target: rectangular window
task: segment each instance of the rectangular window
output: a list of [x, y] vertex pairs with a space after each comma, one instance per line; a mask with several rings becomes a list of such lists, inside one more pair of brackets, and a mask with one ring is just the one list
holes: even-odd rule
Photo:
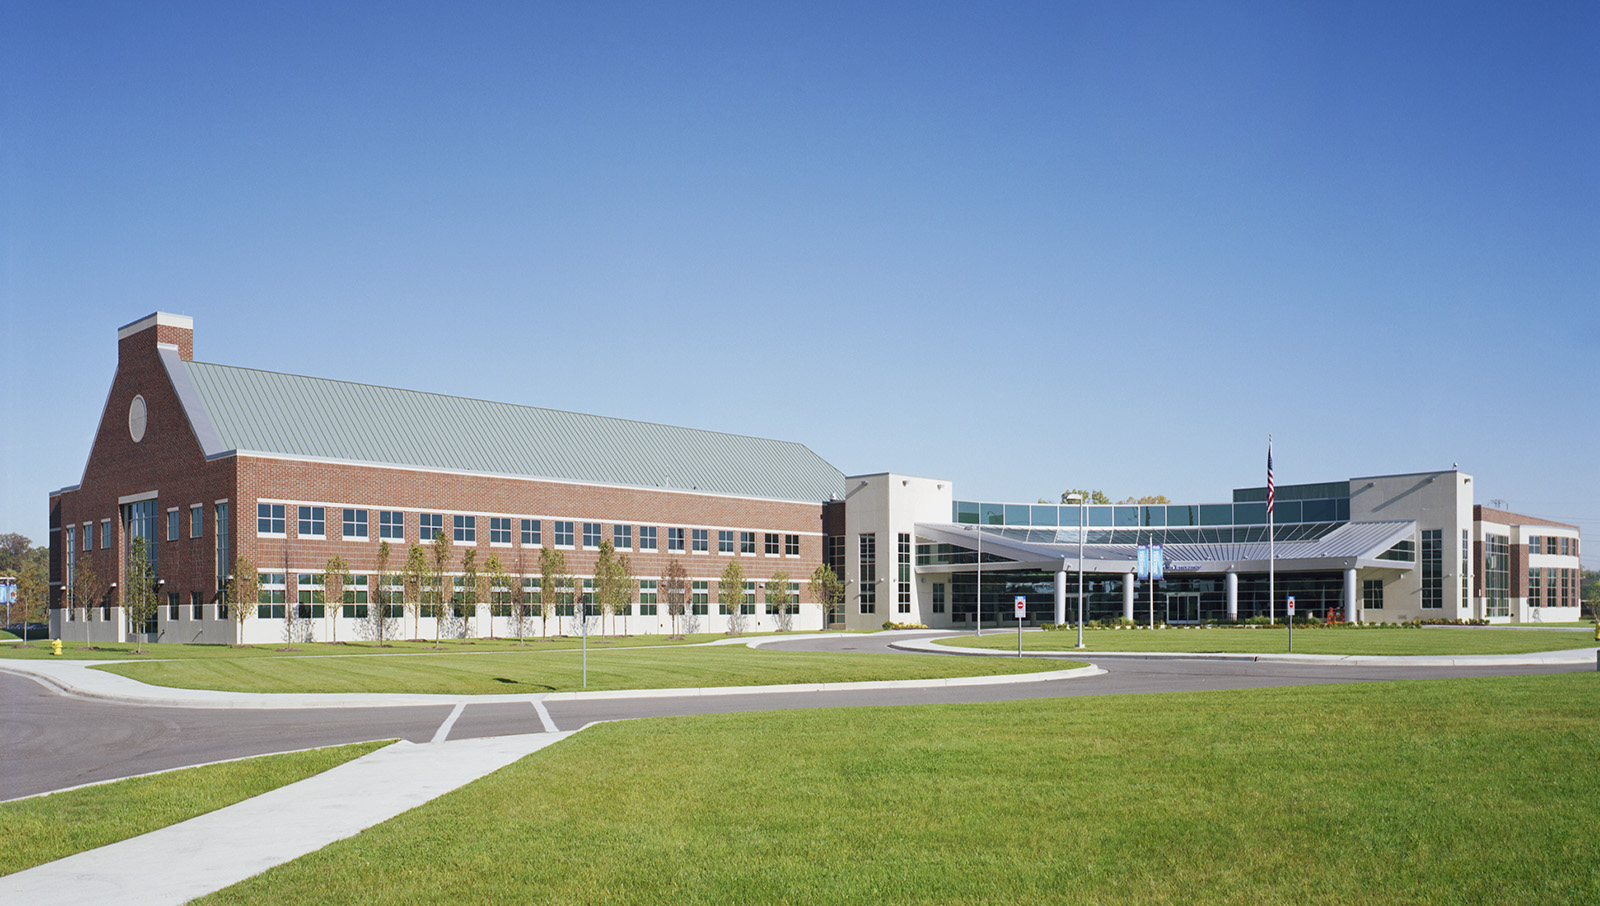
[[202, 592], [194, 591], [190, 593], [191, 614], [191, 618], [196, 621], [204, 620], [204, 596]]
[[770, 556], [775, 556], [779, 555], [781, 551], [780, 544], [780, 537], [778, 533], [764, 533], [764, 554]]
[[639, 526], [639, 551], [657, 551], [657, 528], [654, 526]]
[[491, 616], [512, 617], [512, 587], [493, 583], [489, 589], [489, 607]]
[[167, 535], [166, 540], [170, 542], [178, 539], [180, 531], [180, 512], [176, 509], [172, 509], [167, 512]]
[[512, 542], [512, 520], [508, 517], [496, 517], [490, 516], [490, 545], [505, 545], [509, 546]]
[[431, 544], [437, 536], [444, 532], [444, 519], [442, 514], [420, 513], [419, 518], [419, 542], [423, 544]]
[[691, 580], [691, 612], [695, 615], [707, 615], [709, 602], [709, 580]]
[[1460, 588], [1461, 592], [1460, 601], [1463, 606], [1469, 605], [1471, 599], [1469, 578], [1470, 578], [1471, 549], [1470, 530], [1462, 530], [1461, 535], [1460, 566]]
[[286, 525], [285, 504], [276, 504], [258, 503], [258, 535], [282, 536], [286, 534]]
[[[658, 580], [648, 579], [640, 579], [639, 584], [639, 595], [640, 601], [639, 612], [641, 616], [656, 616], [658, 612]], [[642, 530], [641, 526], [641, 542], [642, 540]]]
[[81, 550], [90, 552], [93, 548], [93, 542], [94, 532], [92, 523], [83, 523], [82, 544]]
[[101, 520], [101, 529], [100, 533], [101, 541], [100, 545], [101, 549], [109, 549], [113, 546], [112, 527], [111, 520], [109, 518]]
[[734, 551], [734, 546], [733, 531], [719, 530], [718, 535], [718, 546], [719, 554], [724, 554], [731, 555]]
[[946, 587], [944, 583], [934, 583], [932, 587], [932, 609], [934, 614], [942, 614], [946, 612]]
[[756, 611], [756, 590], [754, 581], [745, 581], [743, 588], [743, 595], [740, 605], [740, 613], [744, 615], [754, 615]]
[[1538, 536], [1530, 536], [1528, 539], [1529, 554], [1538, 554], [1542, 553], [1541, 546], [1541, 538]]
[[800, 536], [797, 534], [785, 534], [785, 556], [792, 557], [796, 557], [800, 556]]
[[1542, 591], [1542, 568], [1535, 567], [1528, 570], [1527, 595], [1529, 605], [1535, 607], [1543, 606]]
[[740, 539], [740, 554], [756, 554], [755, 532], [742, 531], [739, 533]]
[[453, 539], [454, 543], [476, 544], [476, 517], [469, 515], [455, 515], [452, 520], [453, 532]]
[[667, 534], [668, 551], [681, 553], [685, 551], [685, 530], [681, 528], [668, 527]]
[[521, 544], [526, 547], [540, 546], [542, 542], [541, 537], [541, 521], [536, 519], [522, 519], [520, 526]]
[[1382, 580], [1370, 580], [1363, 580], [1363, 609], [1368, 610], [1382, 610], [1384, 606], [1384, 584]]
[[217, 590], [222, 591], [226, 584], [226, 577], [232, 574], [230, 505], [225, 502], [215, 504], [215, 534]]
[[531, 608], [530, 613], [538, 616], [542, 604], [541, 591], [541, 579], [535, 578], [523, 578], [523, 601]]
[[632, 551], [632, 525], [613, 525], [613, 547], [619, 551]]
[[302, 619], [323, 618], [325, 614], [324, 591], [320, 574], [297, 574], [297, 617]]
[[859, 613], [864, 614], [875, 613], [876, 596], [875, 533], [864, 533], [859, 536], [859, 573], [860, 579], [859, 602]]
[[1504, 535], [1486, 534], [1485, 539], [1484, 590], [1485, 594], [1484, 613], [1486, 617], [1509, 617], [1509, 537]]
[[572, 548], [574, 543], [574, 522], [558, 520], [554, 522], [554, 540], [556, 548]]
[[285, 574], [263, 572], [258, 574], [258, 608], [257, 617], [261, 619], [285, 619]]
[[709, 553], [709, 530], [703, 529], [691, 529], [692, 553]]
[[1553, 607], [1558, 605], [1557, 571], [1552, 568], [1545, 573], [1547, 579], [1546, 584], [1546, 606]]
[[388, 540], [403, 542], [405, 537], [404, 526], [404, 514], [400, 511], [379, 511], [379, 534], [380, 540]]
[[368, 510], [362, 509], [344, 508], [342, 512], [342, 536], [344, 540], [367, 540], [369, 536]]
[[344, 577], [342, 609], [342, 614], [345, 618], [364, 619], [368, 617], [368, 577], [364, 575], [353, 575]]
[[911, 611], [911, 556], [912, 552], [911, 537], [910, 533], [898, 533], [897, 544], [897, 613], [908, 615]]
[[325, 537], [325, 508], [321, 506], [298, 506], [298, 536], [303, 537]]
[[599, 549], [602, 538], [602, 524], [596, 523], [584, 522], [582, 528], [583, 549]]
[[178, 592], [168, 592], [167, 599], [168, 620], [173, 621], [181, 620], [180, 595]]
[[200, 538], [203, 534], [203, 509], [202, 505], [197, 504], [190, 507], [190, 538]]
[[1442, 530], [1431, 529], [1423, 531], [1421, 550], [1422, 582], [1421, 608], [1426, 609], [1440, 609], [1443, 605], [1443, 596], [1442, 565], [1443, 561], [1442, 540]]

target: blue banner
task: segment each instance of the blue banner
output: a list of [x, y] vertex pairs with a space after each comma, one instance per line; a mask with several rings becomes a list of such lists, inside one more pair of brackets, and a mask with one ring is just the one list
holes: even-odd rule
[[1152, 577], [1156, 580], [1162, 580], [1164, 573], [1164, 545], [1160, 544], [1156, 544], [1153, 548], [1151, 556], [1151, 567]]
[[1142, 580], [1150, 578], [1150, 550], [1148, 546], [1140, 543], [1137, 547], [1137, 578]]

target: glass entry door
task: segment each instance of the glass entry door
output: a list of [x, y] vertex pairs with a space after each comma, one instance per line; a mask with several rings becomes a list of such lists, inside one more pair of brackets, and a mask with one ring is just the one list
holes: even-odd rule
[[1166, 622], [1170, 624], [1177, 623], [1194, 623], [1199, 621], [1198, 611], [1199, 599], [1199, 593], [1168, 593], [1166, 597]]

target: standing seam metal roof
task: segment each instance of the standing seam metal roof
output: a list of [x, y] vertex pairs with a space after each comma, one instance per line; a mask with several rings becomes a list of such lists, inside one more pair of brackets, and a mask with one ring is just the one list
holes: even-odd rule
[[822, 501], [844, 493], [844, 474], [802, 444], [636, 421], [206, 363], [183, 362], [224, 449], [297, 457], [614, 485], [662, 488], [795, 501]]

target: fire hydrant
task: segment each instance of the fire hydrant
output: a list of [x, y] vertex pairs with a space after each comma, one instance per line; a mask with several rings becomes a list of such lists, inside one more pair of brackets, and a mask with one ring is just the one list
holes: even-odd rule
[[52, 656], [62, 656], [62, 641], [58, 639], [51, 640]]

